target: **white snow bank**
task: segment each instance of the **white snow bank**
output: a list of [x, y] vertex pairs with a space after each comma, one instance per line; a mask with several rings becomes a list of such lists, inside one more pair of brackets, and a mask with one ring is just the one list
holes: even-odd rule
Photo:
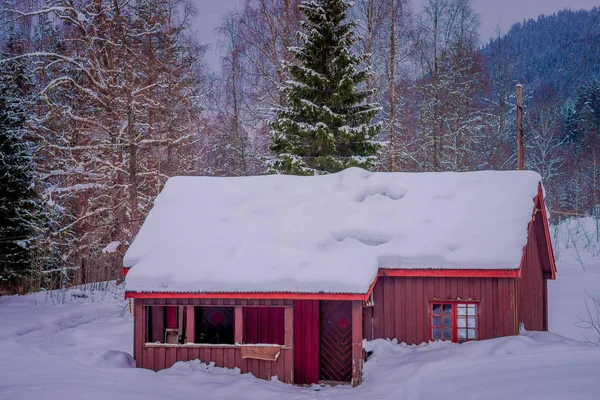
[[0, 298], [0, 399], [20, 400], [38, 399], [85, 400], [155, 400], [200, 398], [204, 400], [245, 399], [251, 400], [308, 399], [342, 399], [346, 400], [383, 399], [431, 400], [436, 399], [484, 399], [488, 400], [529, 399], [559, 400], [570, 399], [597, 399], [600, 392], [600, 349], [572, 341], [549, 333], [529, 332], [524, 335], [462, 344], [439, 342], [411, 346], [380, 340], [368, 342], [366, 347], [374, 352], [364, 365], [363, 384], [356, 388], [346, 386], [301, 388], [273, 381], [267, 382], [233, 369], [216, 368], [196, 360], [176, 363], [173, 367], [156, 373], [150, 370], [131, 368], [131, 361], [133, 324], [119, 290], [102, 298], [89, 294], [85, 299], [69, 297], [63, 304], [51, 306], [44, 294]]
[[[557, 268], [557, 280], [548, 282], [549, 300], [549, 329], [553, 332], [574, 339], [600, 343], [600, 332], [588, 326], [585, 322], [597, 316], [595, 307], [589, 295], [600, 296], [600, 219], [592, 217], [583, 218], [568, 218], [551, 227], [550, 231], [552, 236]], [[588, 307], [592, 315], [588, 314]]]
[[177, 177], [169, 179], [124, 259], [124, 266], [132, 268], [126, 277], [127, 291], [204, 292], [248, 292], [257, 291], [366, 293], [379, 268], [518, 269], [540, 177], [537, 173], [526, 171], [447, 173], [370, 173], [355, 167], [336, 174], [310, 177], [275, 175], [237, 178]]
[[459, 344], [448, 342], [435, 342], [418, 346], [408, 346], [379, 339], [366, 344], [373, 354], [364, 365], [363, 386], [371, 388], [370, 398], [423, 399], [451, 398], [456, 399], [596, 399], [600, 389], [596, 368], [600, 365], [600, 348], [574, 341], [546, 332], [529, 332], [523, 335]]

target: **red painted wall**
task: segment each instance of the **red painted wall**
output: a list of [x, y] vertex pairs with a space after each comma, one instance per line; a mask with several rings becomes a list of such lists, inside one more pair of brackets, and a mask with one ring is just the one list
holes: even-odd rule
[[550, 271], [546, 240], [545, 240], [543, 220], [539, 211], [537, 212], [535, 219], [532, 223], [529, 230], [529, 239], [525, 251], [525, 261], [522, 270], [522, 276], [517, 283], [517, 318], [519, 323], [523, 322], [526, 330], [547, 330], [547, 279], [549, 272], [546, 273], [542, 270]]
[[[288, 300], [252, 299], [134, 299], [134, 356], [137, 367], [152, 369], [156, 371], [171, 367], [175, 362], [198, 359], [204, 362], [215, 362], [215, 366], [231, 368], [237, 367], [244, 373], [250, 372], [256, 377], [267, 379], [277, 375], [280, 380], [291, 383], [293, 371], [293, 350], [289, 348], [282, 348], [277, 361], [268, 361], [242, 358], [239, 345], [227, 345], [215, 346], [191, 344], [176, 346], [154, 346], [145, 344], [148, 339], [144, 337], [146, 330], [145, 324], [152, 321], [144, 310], [150, 310], [160, 314], [160, 318], [156, 318], [157, 321], [166, 321], [165, 305], [221, 306], [228, 307], [240, 306], [251, 308], [266, 308], [271, 307], [275, 310], [281, 310], [285, 314], [285, 307], [291, 308], [294, 301]], [[144, 308], [147, 304], [155, 307]]]
[[244, 343], [254, 344], [259, 343], [266, 344], [284, 344], [284, 308], [280, 307], [251, 307], [243, 309], [243, 325], [244, 329], [243, 338]]
[[293, 312], [294, 324], [294, 383], [299, 384], [307, 384], [318, 383], [319, 379], [319, 311], [320, 309], [318, 300], [294, 300], [294, 308]]
[[514, 278], [472, 278], [380, 277], [374, 289], [374, 305], [372, 309], [363, 308], [363, 337], [368, 338], [395, 338], [410, 344], [417, 344], [431, 340], [429, 306], [430, 300], [464, 300], [479, 301], [479, 339], [485, 339], [516, 334], [518, 329], [516, 321], [515, 304], [516, 291]]
[[273, 376], [277, 375], [281, 381], [291, 382], [291, 367], [292, 350], [282, 350], [276, 361], [268, 361], [253, 359], [245, 359], [241, 357], [241, 351], [239, 347], [233, 346], [198, 346], [194, 347], [190, 346], [178, 346], [168, 347], [164, 347], [143, 347], [141, 350], [141, 359], [142, 367], [153, 370], [158, 371], [162, 369], [169, 368], [177, 361], [185, 361], [197, 359], [207, 363], [214, 362], [217, 367], [234, 368], [240, 368], [242, 373], [251, 373], [256, 377], [269, 380]]

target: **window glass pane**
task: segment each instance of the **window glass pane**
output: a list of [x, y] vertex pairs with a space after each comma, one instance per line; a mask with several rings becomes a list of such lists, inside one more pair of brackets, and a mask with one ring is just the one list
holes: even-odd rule
[[443, 328], [443, 338], [445, 339], [452, 340], [452, 332], [451, 328]]
[[458, 326], [459, 328], [463, 328], [466, 327], [466, 317], [463, 317], [459, 316], [457, 320]]
[[452, 326], [452, 317], [450, 316], [444, 316], [443, 319], [443, 325], [446, 326]]
[[468, 315], [476, 315], [476, 305], [474, 304], [469, 304], [468, 307]]
[[443, 304], [443, 313], [446, 314], [450, 315], [452, 312], [452, 304]]
[[194, 342], [199, 343], [222, 344], [234, 344], [234, 312], [232, 307], [204, 307], [200, 306], [195, 308], [195, 338]]
[[440, 326], [441, 324], [441, 317], [437, 316], [434, 316], [432, 320], [433, 327], [434, 326]]
[[439, 304], [435, 304], [432, 306], [432, 310], [433, 314], [440, 314], [441, 312], [441, 305]]
[[458, 311], [458, 315], [466, 315], [466, 305], [464, 304], [459, 304], [457, 305]]
[[460, 329], [459, 327], [458, 332], [458, 339], [465, 339], [467, 338], [467, 334], [466, 329]]
[[471, 327], [476, 327], [475, 317], [469, 317], [468, 320], [468, 326]]
[[475, 329], [468, 329], [468, 339], [475, 339], [477, 338], [476, 331]]
[[439, 328], [435, 328], [433, 329], [433, 333], [432, 335], [433, 339], [441, 339], [441, 329]]

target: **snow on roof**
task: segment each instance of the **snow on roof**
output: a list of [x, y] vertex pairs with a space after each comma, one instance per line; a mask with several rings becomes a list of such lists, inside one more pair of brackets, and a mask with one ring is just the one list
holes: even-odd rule
[[518, 269], [540, 177], [537, 173], [528, 171], [489, 171], [454, 173], [371, 173], [355, 167], [336, 174], [306, 177], [283, 175], [244, 177], [176, 177], [169, 179], [124, 258], [124, 267], [132, 267], [126, 278], [127, 290], [135, 292], [245, 292], [366, 293], [380, 268], [423, 269]]

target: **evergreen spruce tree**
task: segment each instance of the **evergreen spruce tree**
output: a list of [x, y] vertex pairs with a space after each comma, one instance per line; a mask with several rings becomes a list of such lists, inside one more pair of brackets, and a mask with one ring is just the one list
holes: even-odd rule
[[378, 146], [375, 140], [381, 125], [372, 122], [380, 110], [377, 104], [370, 104], [365, 101], [373, 93], [364, 86], [371, 71], [358, 68], [367, 56], [352, 53], [351, 48], [358, 39], [354, 32], [356, 22], [347, 20], [347, 10], [352, 5], [342, 0], [313, 0], [304, 2], [299, 6], [306, 20], [301, 22], [303, 30], [299, 35], [300, 47], [292, 49], [296, 61], [285, 65], [292, 79], [282, 88], [286, 102], [285, 106], [276, 110], [276, 118], [271, 122], [272, 136], [270, 148], [276, 155], [270, 162], [271, 172], [305, 175], [336, 172], [348, 167], [355, 166], [370, 170], [373, 166]]
[[5, 288], [11, 292], [24, 285], [24, 277], [29, 271], [32, 253], [31, 249], [38, 215], [36, 196], [34, 188], [34, 169], [32, 157], [33, 151], [31, 143], [25, 139], [27, 109], [27, 82], [22, 65], [12, 65], [0, 72], [0, 289]]

